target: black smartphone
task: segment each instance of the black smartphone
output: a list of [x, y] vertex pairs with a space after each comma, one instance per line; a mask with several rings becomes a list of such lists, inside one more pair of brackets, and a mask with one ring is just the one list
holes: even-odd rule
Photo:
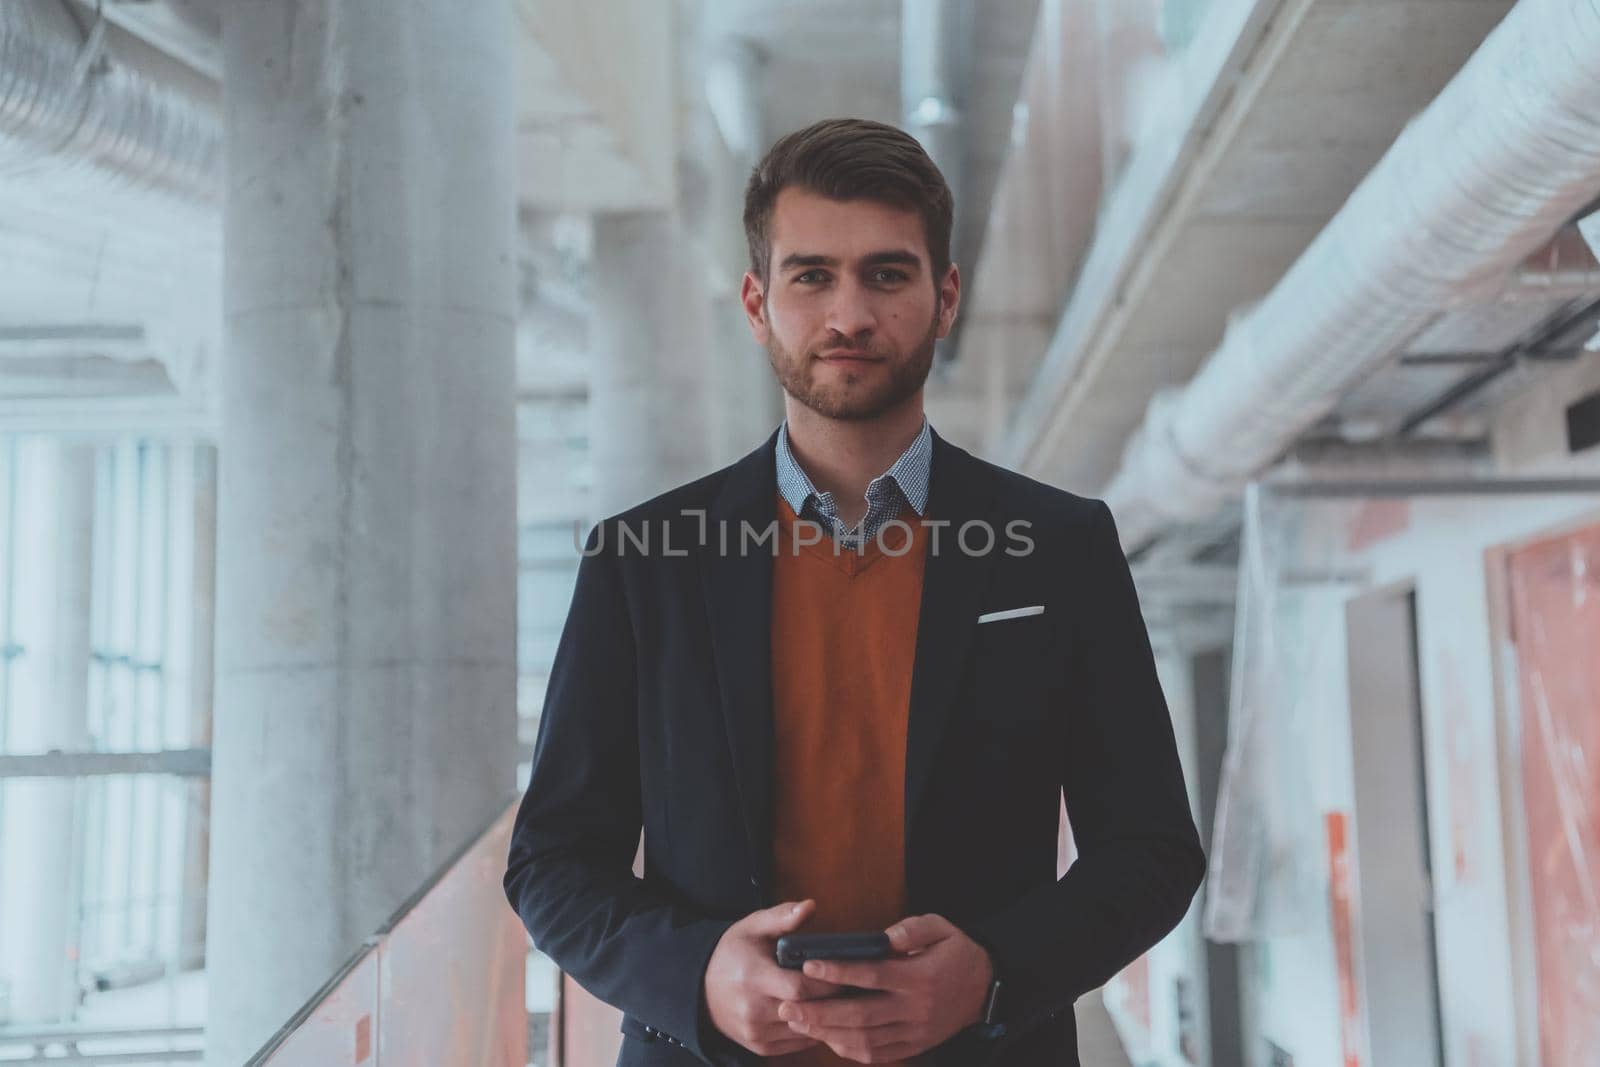
[[887, 959], [892, 953], [888, 934], [880, 931], [842, 933], [794, 933], [781, 936], [776, 943], [776, 961], [779, 966], [788, 969], [800, 969], [807, 959], [865, 961]]

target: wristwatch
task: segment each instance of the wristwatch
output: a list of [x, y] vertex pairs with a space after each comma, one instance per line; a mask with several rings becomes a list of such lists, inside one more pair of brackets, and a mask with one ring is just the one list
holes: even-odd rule
[[1000, 977], [996, 976], [991, 980], [984, 1002], [982, 1016], [977, 1026], [988, 1037], [998, 1036], [1004, 1029], [1001, 997], [1003, 984]]

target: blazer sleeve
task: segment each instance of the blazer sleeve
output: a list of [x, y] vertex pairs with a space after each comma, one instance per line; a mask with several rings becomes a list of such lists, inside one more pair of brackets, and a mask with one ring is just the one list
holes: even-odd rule
[[590, 530], [569, 613], [559, 640], [547, 688], [529, 782], [514, 824], [503, 888], [538, 948], [593, 995], [652, 1026], [662, 1037], [708, 1062], [722, 1062], [726, 1044], [717, 1042], [703, 1011], [703, 975], [710, 956], [731, 921], [710, 918], [663, 896], [632, 873], [642, 822], [636, 694], [635, 644], [619, 568], [609, 551], [596, 551], [599, 525]]
[[1179, 923], [1205, 875], [1206, 861], [1191, 813], [1171, 723], [1130, 572], [1109, 508], [1096, 500], [1086, 559], [1077, 559], [1069, 594], [1082, 602], [1065, 690], [1068, 696], [1060, 774], [1078, 857], [1064, 876], [971, 925], [967, 933], [989, 951], [1002, 985], [1006, 1037], [1013, 1037], [1067, 1008], [1084, 993], [1098, 987], [1164, 936]]

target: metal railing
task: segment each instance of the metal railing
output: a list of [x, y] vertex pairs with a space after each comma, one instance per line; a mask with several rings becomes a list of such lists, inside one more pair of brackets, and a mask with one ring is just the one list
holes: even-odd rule
[[[124, 1064], [165, 1064], [202, 1061], [203, 1028], [194, 1026], [93, 1028], [64, 1024], [0, 1028], [0, 1064], [69, 1064], [75, 1067], [107, 1067]], [[31, 1054], [19, 1058], [9, 1054], [17, 1049], [31, 1047]], [[167, 1046], [162, 1048], [133, 1047], [147, 1042]], [[114, 1050], [94, 1047], [107, 1045], [120, 1046]]]
[[318, 1067], [333, 1063], [358, 1063], [366, 1067], [402, 1064], [448, 1064], [469, 1067], [527, 1063], [528, 1021], [523, 988], [529, 941], [520, 920], [507, 904], [502, 885], [516, 803], [512, 802], [495, 820], [403, 904], [249, 1062], [248, 1067]]

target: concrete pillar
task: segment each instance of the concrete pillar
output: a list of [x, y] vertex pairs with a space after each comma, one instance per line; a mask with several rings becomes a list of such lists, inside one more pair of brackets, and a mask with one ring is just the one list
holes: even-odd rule
[[[25, 652], [15, 663], [8, 733], [12, 752], [86, 751], [91, 602], [94, 475], [94, 446], [34, 440], [19, 448], [17, 542], [11, 550], [26, 565], [16, 568], [12, 597], [17, 640]], [[0, 863], [0, 982], [9, 988], [8, 1022], [27, 1025], [67, 1022], [76, 1004], [77, 914], [76, 870], [80, 850], [75, 817], [76, 779], [13, 779], [5, 782]]]
[[[211, 747], [215, 678], [214, 651], [215, 637], [217, 458], [215, 445], [198, 443], [192, 447], [192, 461], [188, 468], [192, 477], [191, 546], [191, 574], [189, 654], [186, 701], [191, 744], [197, 747]], [[205, 925], [208, 886], [209, 836], [208, 820], [192, 817], [185, 820], [179, 923], [179, 967], [185, 971], [204, 967]], [[210, 811], [210, 779], [193, 779], [185, 784], [189, 812]]]
[[672, 212], [662, 210], [598, 215], [594, 227], [591, 409], [591, 450], [594, 473], [593, 516], [601, 518], [710, 471], [714, 426], [712, 416], [710, 308], [702, 281], [693, 269], [682, 269], [685, 237]]
[[208, 1061], [240, 1064], [457, 848], [515, 796], [514, 159], [515, 27], [509, 3], [424, 0], [385, 4], [321, 0], [229, 0], [222, 15], [228, 161], [225, 213], [225, 357], [222, 361], [208, 974]]

